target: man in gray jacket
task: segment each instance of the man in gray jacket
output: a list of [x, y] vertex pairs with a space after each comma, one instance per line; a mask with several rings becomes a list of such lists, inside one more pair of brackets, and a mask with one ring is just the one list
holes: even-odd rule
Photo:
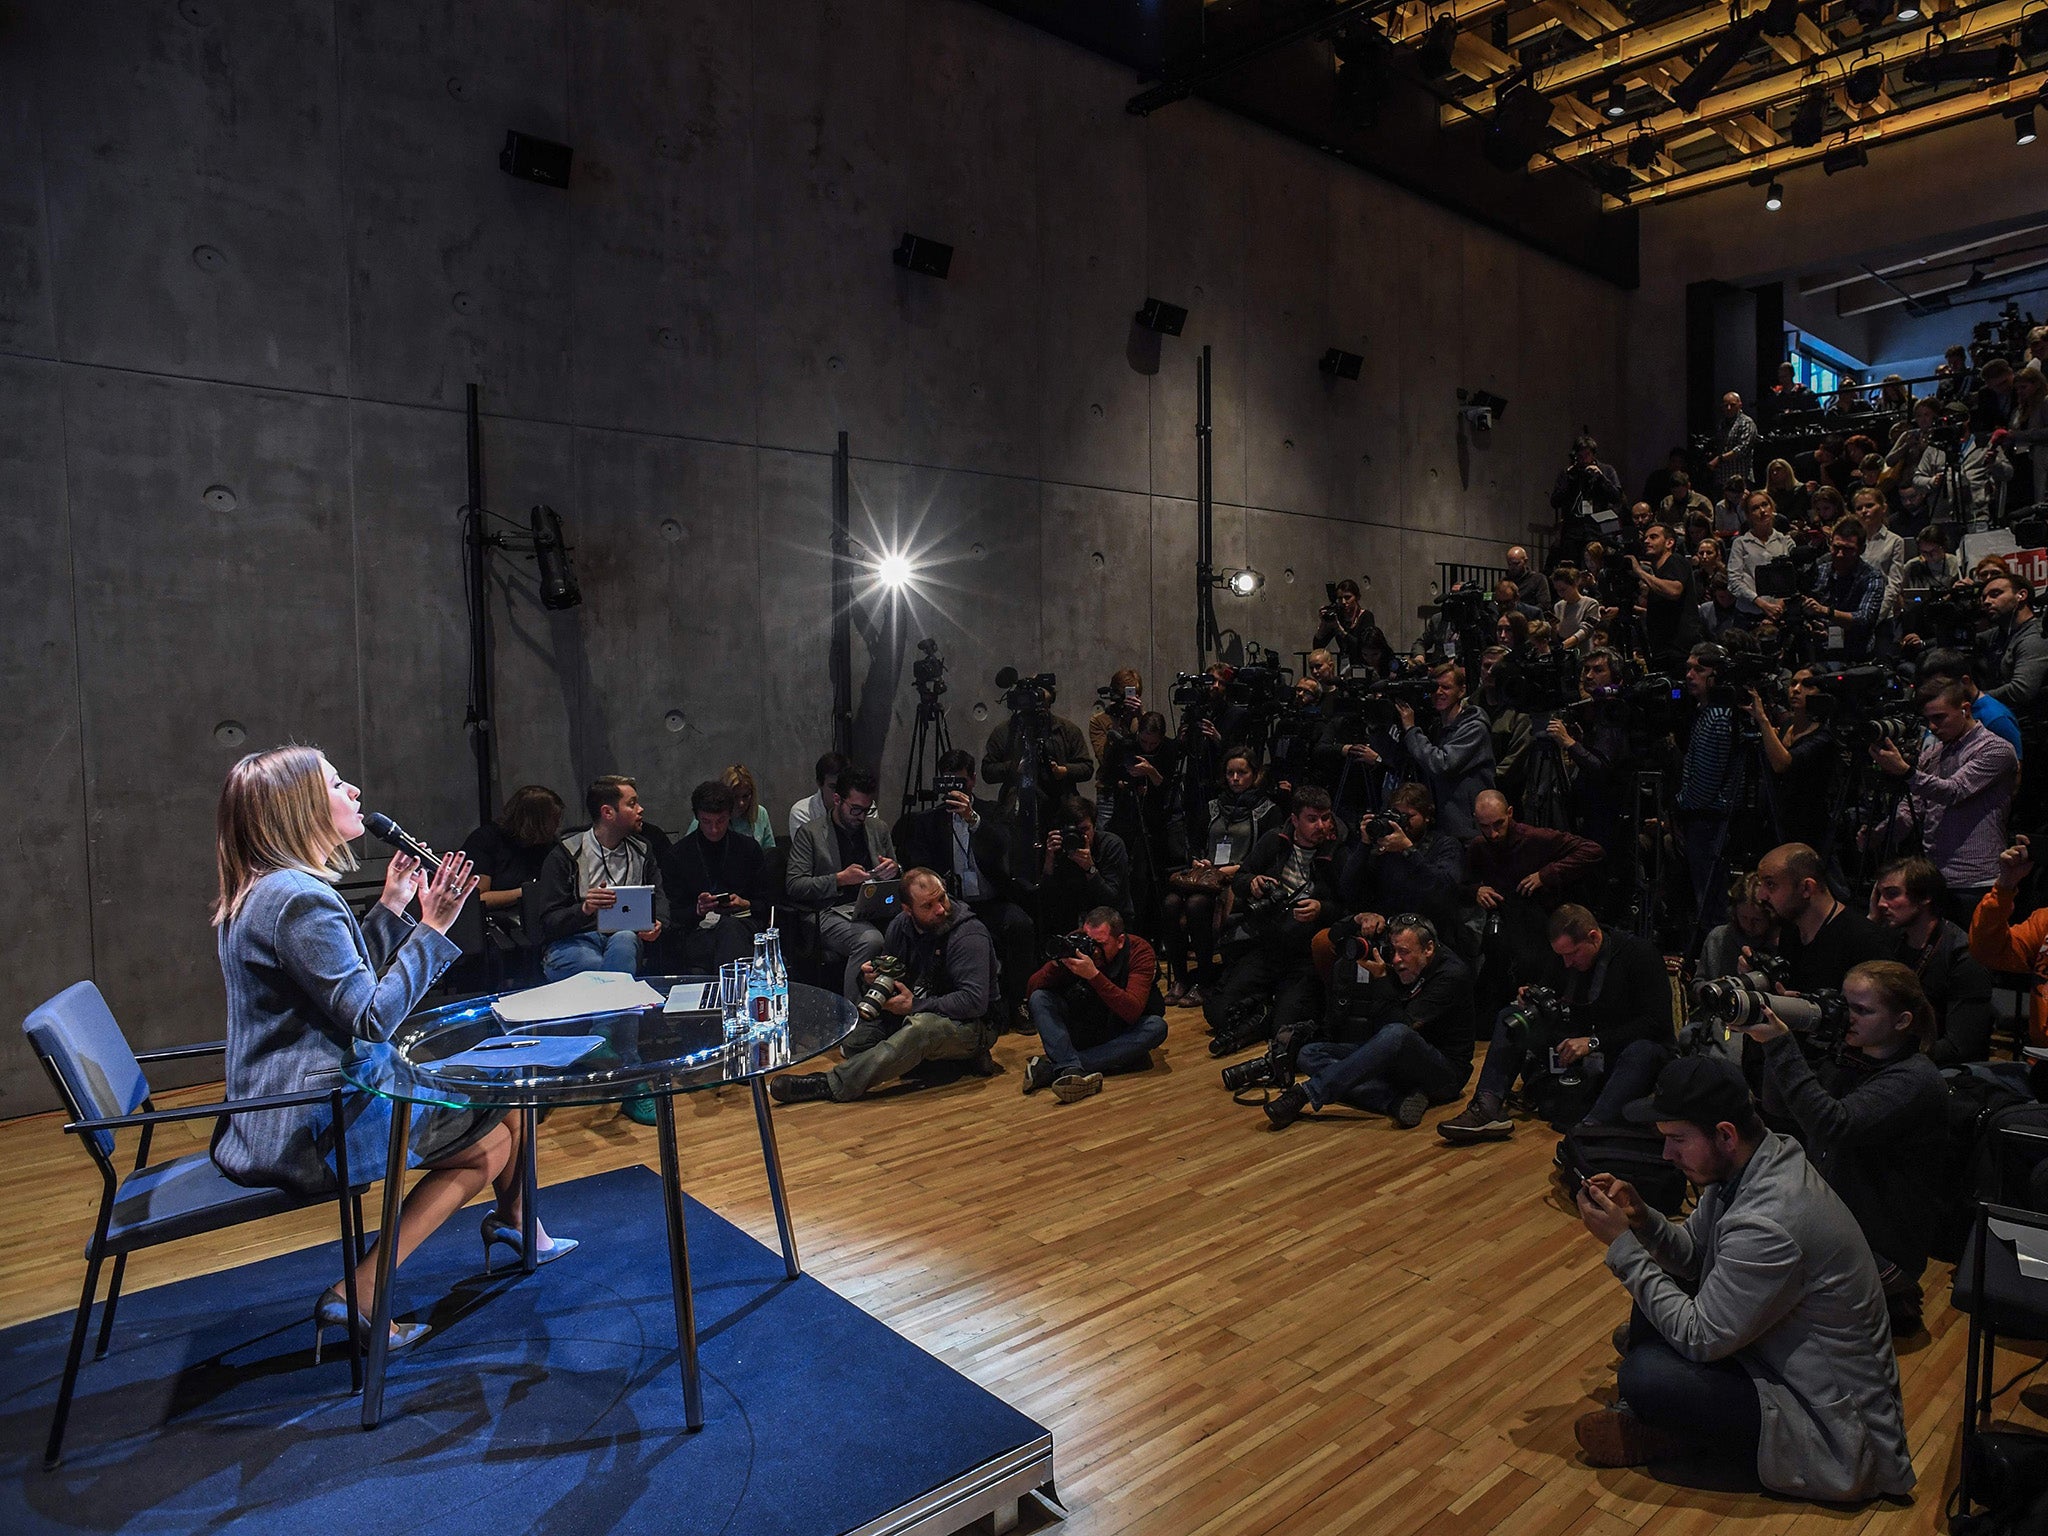
[[[1000, 1071], [989, 1051], [1000, 1026], [991, 1016], [997, 996], [997, 966], [992, 936], [977, 917], [952, 901], [941, 876], [921, 866], [904, 875], [905, 908], [892, 920], [880, 952], [904, 960], [908, 981], [891, 981], [891, 994], [873, 1020], [862, 1019], [843, 1041], [844, 1062], [828, 1073], [786, 1074], [770, 1081], [771, 1095], [780, 1102], [830, 1099], [845, 1103], [861, 1097], [870, 1086], [897, 1078], [927, 1060], [966, 1060], [984, 1077]], [[877, 973], [864, 964], [861, 978], [872, 981]]]
[[1628, 1183], [1602, 1173], [1586, 1178], [1577, 1199], [1587, 1231], [1608, 1245], [1607, 1264], [1634, 1298], [1615, 1407], [1581, 1416], [1574, 1429], [1588, 1461], [1595, 1466], [1635, 1466], [1704, 1453], [1747, 1464], [1764, 1488], [1792, 1497], [1845, 1502], [1908, 1494], [1914, 1483], [1886, 1305], [1870, 1249], [1854, 1218], [1792, 1140], [1765, 1131], [1738, 1066], [1720, 1057], [1675, 1060], [1660, 1074], [1653, 1097], [1630, 1106], [1629, 1119], [1655, 1123], [1665, 1139], [1664, 1153], [1702, 1193], [1692, 1214], [1678, 1225], [1648, 1206]]
[[851, 765], [841, 771], [835, 783], [836, 798], [826, 818], [806, 821], [794, 831], [784, 885], [789, 905], [816, 912], [819, 939], [826, 951], [845, 958], [844, 987], [849, 998], [857, 994], [860, 967], [882, 950], [883, 934], [874, 924], [855, 920], [861, 888], [866, 882], [898, 879], [898, 867], [888, 826], [870, 816], [879, 788], [873, 770]]

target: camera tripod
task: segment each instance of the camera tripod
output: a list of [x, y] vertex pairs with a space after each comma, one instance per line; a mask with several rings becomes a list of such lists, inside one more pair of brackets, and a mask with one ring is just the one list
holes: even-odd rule
[[905, 771], [901, 808], [904, 813], [923, 808], [935, 799], [926, 774], [927, 756], [934, 766], [953, 746], [944, 705], [940, 698], [945, 685], [941, 682], [934, 687], [921, 682], [917, 685], [918, 703]]
[[1751, 868], [1777, 837], [1777, 814], [1773, 777], [1763, 755], [1760, 734], [1751, 726], [1745, 726], [1738, 712], [1733, 753], [1733, 796], [1703, 884], [1695, 885], [1696, 898], [1687, 937], [1681, 951], [1688, 969], [1695, 964], [1710, 927], [1708, 919], [1717, 916], [1733, 867]]

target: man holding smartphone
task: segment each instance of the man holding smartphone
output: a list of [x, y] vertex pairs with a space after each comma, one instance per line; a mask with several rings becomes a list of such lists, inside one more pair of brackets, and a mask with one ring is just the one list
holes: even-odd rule
[[750, 956], [754, 938], [764, 925], [767, 878], [766, 858], [755, 839], [733, 829], [734, 791], [721, 781], [707, 780], [692, 790], [691, 805], [697, 828], [665, 849], [659, 863], [670, 909], [681, 916], [675, 958], [684, 971], [714, 974], [721, 964]]

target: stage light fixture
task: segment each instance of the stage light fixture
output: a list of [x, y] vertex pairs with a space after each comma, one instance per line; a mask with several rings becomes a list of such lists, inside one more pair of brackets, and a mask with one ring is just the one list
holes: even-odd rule
[[1135, 322], [1143, 328], [1164, 335], [1177, 336], [1182, 333], [1188, 314], [1188, 309], [1154, 297], [1148, 297], [1143, 306], [1134, 316]]
[[2036, 138], [2035, 121], [2033, 111], [2030, 107], [2017, 115], [2013, 121], [2015, 141], [2016, 146], [2025, 146], [2034, 142]]
[[1800, 0], [1771, 0], [1764, 11], [1763, 32], [1767, 35], [1777, 37], [1789, 37], [1795, 35], [1801, 14]]
[[1356, 381], [1361, 375], [1363, 360], [1362, 356], [1339, 348], [1327, 348], [1317, 366], [1321, 372], [1332, 377]]
[[1671, 90], [1670, 99], [1686, 114], [1696, 113], [1701, 103], [1748, 51], [1762, 33], [1764, 18], [1763, 11], [1753, 11], [1731, 25], [1682, 82]]
[[1899, 0], [1893, 17], [1900, 23], [1911, 23], [1919, 20], [1923, 13], [1920, 0]]
[[1653, 165], [1662, 148], [1662, 139], [1650, 134], [1642, 134], [1631, 140], [1628, 146], [1627, 157], [1630, 165], [1638, 170], [1648, 169]]
[[1905, 79], [1918, 84], [1935, 84], [1957, 82], [1993, 81], [2009, 78], [2018, 63], [2018, 50], [2008, 41], [1991, 46], [1965, 49], [1945, 48], [1908, 61], [1904, 69]]
[[2030, 55], [2048, 51], [2048, 9], [2034, 11], [2022, 20], [2020, 32], [2020, 46], [2023, 53]]
[[1860, 106], [1868, 105], [1883, 93], [1885, 81], [1885, 66], [1881, 63], [1871, 63], [1852, 70], [1848, 77], [1846, 85], [1846, 95], [1851, 102]]
[[1867, 150], [1860, 142], [1838, 146], [1826, 152], [1822, 161], [1822, 167], [1825, 174], [1832, 176], [1848, 170], [1865, 167], [1869, 162]]
[[1635, 179], [1626, 167], [1611, 161], [1600, 159], [1590, 159], [1579, 162], [1588, 176], [1600, 190], [1610, 196], [1625, 200], [1635, 189]]
[[1499, 169], [1510, 171], [1525, 168], [1528, 160], [1548, 145], [1556, 136], [1550, 124], [1552, 109], [1550, 101], [1525, 82], [1516, 84], [1497, 98], [1496, 109], [1483, 137], [1482, 151], [1486, 159]]
[[1783, 205], [1783, 191], [1781, 183], [1772, 180], [1768, 187], [1765, 200], [1765, 208], [1770, 211], [1778, 211]]
[[1416, 53], [1418, 67], [1424, 75], [1434, 77], [1448, 72], [1452, 68], [1453, 52], [1460, 32], [1454, 14], [1446, 13], [1435, 20], [1430, 26]]
[[892, 255], [893, 263], [915, 273], [941, 279], [947, 278], [954, 250], [952, 246], [938, 241], [906, 232]]
[[1264, 583], [1264, 576], [1256, 570], [1248, 567], [1230, 572], [1224, 580], [1223, 584], [1233, 595], [1242, 598], [1250, 598]]
[[1609, 120], [1618, 121], [1627, 115], [1626, 88], [1622, 80], [1616, 79], [1609, 84], [1604, 114]]
[[1814, 91], [1807, 94], [1801, 100], [1789, 127], [1789, 137], [1794, 147], [1809, 148], [1819, 143], [1825, 134], [1825, 105], [1820, 92]]

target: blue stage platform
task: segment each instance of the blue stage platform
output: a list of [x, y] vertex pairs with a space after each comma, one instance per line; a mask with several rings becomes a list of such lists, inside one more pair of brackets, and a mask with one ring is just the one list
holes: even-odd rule
[[785, 1281], [780, 1257], [694, 1201], [686, 1211], [705, 1376], [706, 1428], [685, 1432], [658, 1178], [637, 1166], [545, 1191], [551, 1226], [584, 1239], [584, 1249], [530, 1276], [483, 1279], [473, 1211], [440, 1231], [400, 1270], [397, 1315], [430, 1319], [435, 1335], [392, 1363], [382, 1428], [364, 1433], [341, 1356], [311, 1365], [311, 1301], [338, 1273], [334, 1244], [124, 1298], [109, 1358], [83, 1368], [62, 1467], [46, 1474], [39, 1457], [69, 1329], [68, 1313], [0, 1332], [0, 1532], [162, 1532], [233, 1528], [321, 1536], [347, 1531], [464, 1533], [725, 1532], [750, 1536], [949, 1531], [1052, 1483], [1050, 1434], [809, 1277]]

